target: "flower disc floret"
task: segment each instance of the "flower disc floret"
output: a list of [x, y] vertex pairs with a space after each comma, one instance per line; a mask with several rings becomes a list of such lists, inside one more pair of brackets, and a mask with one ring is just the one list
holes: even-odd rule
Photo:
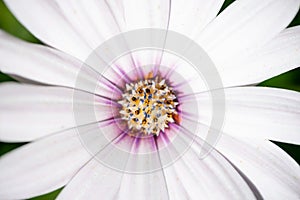
[[174, 116], [177, 115], [176, 107], [178, 104], [175, 94], [172, 88], [167, 85], [165, 79], [160, 79], [157, 77], [153, 79], [141, 80], [135, 83], [126, 84], [126, 88], [122, 96], [122, 98], [119, 102], [122, 106], [120, 112], [122, 119], [127, 121], [128, 127], [131, 131], [131, 133], [141, 133], [145, 135], [159, 135], [160, 131], [164, 132], [165, 128], [169, 127], [169, 123], [174, 123]]

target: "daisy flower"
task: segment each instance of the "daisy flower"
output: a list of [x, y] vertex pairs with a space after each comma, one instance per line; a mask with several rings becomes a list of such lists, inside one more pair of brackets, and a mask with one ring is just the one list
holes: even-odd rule
[[6, 142], [30, 142], [0, 158], [0, 199], [27, 199], [64, 187], [57, 199], [285, 199], [300, 199], [300, 167], [293, 159], [269, 140], [300, 144], [300, 94], [294, 91], [254, 86], [272, 77], [296, 68], [300, 65], [300, 26], [286, 28], [298, 12], [300, 0], [237, 0], [218, 15], [224, 0], [192, 0], [188, 1], [146, 0], [124, 0], [120, 1], [90, 0], [67, 1], [33, 0], [5, 0], [6, 4], [24, 26], [46, 45], [28, 43], [13, 37], [4, 32], [0, 31], [0, 70], [16, 79], [21, 83], [1, 83], [0, 88], [1, 97], [0, 130], [0, 140]]

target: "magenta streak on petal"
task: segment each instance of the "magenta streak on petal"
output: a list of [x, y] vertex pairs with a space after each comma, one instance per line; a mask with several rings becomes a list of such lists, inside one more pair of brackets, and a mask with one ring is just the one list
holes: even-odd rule
[[154, 69], [154, 74], [153, 72], [154, 76], [158, 76], [157, 75], [159, 71], [162, 59], [163, 53], [162, 51], [160, 56], [157, 55], [156, 58]]
[[158, 150], [156, 144], [156, 142], [155, 141], [159, 138], [156, 136], [150, 136], [152, 137], [142, 138], [137, 138], [137, 140], [135, 142], [135, 146], [134, 150], [137, 154], [139, 146], [141, 142], [141, 140], [146, 140], [146, 142], [150, 143], [150, 145], [152, 149], [150, 150], [155, 151], [157, 151]]
[[109, 124], [108, 125], [114, 124], [119, 122], [117, 121], [123, 121], [123, 119], [114, 117], [113, 116]]
[[[110, 104], [112, 106], [116, 106], [115, 107], [120, 109], [121, 107], [122, 109], [122, 105], [116, 102], [111, 101]], [[114, 105], [112, 105], [112, 104], [113, 104]]]
[[110, 102], [114, 102], [117, 103], [118, 99], [114, 99], [107, 97], [106, 97], [102, 95], [94, 94], [97, 96], [101, 98], [105, 99]]
[[136, 140], [135, 138], [132, 148], [132, 150], [134, 153], [138, 153], [138, 151], [140, 144], [141, 138], [137, 137], [136, 136]]
[[[157, 141], [157, 145], [158, 147], [167, 149], [169, 155], [171, 156], [172, 153], [173, 157], [175, 154], [177, 158], [180, 154], [180, 151], [179, 153], [177, 149], [174, 145], [176, 144], [173, 144], [168, 135], [164, 134], [162, 135], [161, 135]], [[173, 131], [175, 130], [179, 130], [179, 128], [174, 126]], [[175, 137], [183, 137], [181, 136], [175, 135], [177, 136]]]
[[[123, 80], [127, 83], [133, 82], [132, 81], [130, 78], [121, 67], [115, 64], [115, 66], [121, 74], [123, 78]], [[121, 77], [120, 74], [119, 76]]]
[[191, 81], [193, 80], [191, 79], [189, 80], [185, 80], [180, 83], [178, 83], [174, 85], [173, 84], [173, 88], [178, 90], [179, 88], [187, 84]]
[[114, 124], [115, 123], [119, 123], [125, 120], [121, 119], [123, 118], [117, 117], [113, 117]]
[[[121, 142], [125, 142], [123, 141], [129, 139], [128, 144], [129, 149], [132, 148], [133, 138], [128, 137], [127, 131], [120, 131], [115, 137], [111, 139], [109, 143], [99, 150], [95, 156], [99, 159], [101, 160], [105, 160], [108, 156], [112, 156], [108, 153], [106, 153], [101, 155], [101, 153], [106, 151], [109, 152], [114, 151], [116, 147], [115, 145], [116, 145]], [[115, 158], [118, 159], [120, 158]], [[125, 170], [124, 168], [123, 170]], [[107, 151], [108, 150], [110, 151]]]
[[139, 78], [142, 79], [143, 77], [143, 73], [141, 68], [140, 67], [140, 63], [136, 63], [138, 62], [134, 59], [132, 54], [130, 52], [130, 56], [132, 63], [133, 63], [135, 68], [137, 71], [139, 75]]
[[144, 78], [144, 74], [142, 70], [142, 67], [139, 61], [137, 59], [136, 61], [135, 68], [138, 73], [139, 77], [139, 79], [143, 79]]
[[197, 95], [210, 92], [214, 91], [212, 90], [206, 90], [204, 91], [203, 91], [195, 93], [191, 93], [178, 96], [178, 97], [181, 101], [182, 102], [188, 101], [191, 100], [192, 95], [194, 97], [196, 97], [192, 100], [197, 100]]
[[158, 140], [159, 136], [154, 136], [152, 140], [151, 141], [151, 145], [153, 149], [154, 150], [158, 150], [156, 144], [156, 140]]
[[176, 125], [175, 127], [175, 122], [174, 124], [169, 124], [169, 128], [165, 130], [165, 132], [159, 135], [158, 140], [158, 144], [161, 144], [158, 146], [160, 146], [164, 147], [169, 145], [171, 142], [170, 138], [176, 137], [176, 130], [178, 130]]
[[130, 53], [131, 62], [132, 62], [135, 68], [138, 73], [140, 79], [144, 78], [143, 77], [143, 73], [140, 67], [140, 63], [137, 63], [137, 61], [135, 61], [132, 54]]
[[190, 97], [196, 94], [192, 93], [190, 94], [186, 94], [180, 95], [176, 98], [180, 99], [181, 102], [184, 102], [185, 100], [189, 100], [189, 96]]
[[83, 70], [86, 72], [84, 73], [89, 73], [91, 75], [90, 73], [97, 74], [97, 76], [98, 76], [100, 80], [97, 81], [104, 80], [108, 82], [101, 81], [101, 83], [102, 83], [106, 86], [111, 89], [118, 89], [121, 94], [122, 92], [122, 91], [119, 87], [118, 85], [117, 85], [106, 77], [101, 73], [100, 72], [96, 70], [92, 67], [88, 65], [84, 65], [86, 66]]
[[164, 79], [169, 79], [171, 75], [175, 72], [176, 68], [178, 68], [178, 65], [174, 64], [167, 72], [164, 76], [166, 78]]
[[109, 88], [113, 90], [117, 89], [119, 94], [122, 94], [123, 93], [122, 88], [121, 88], [115, 83], [103, 76], [101, 77], [105, 78], [103, 79], [109, 83], [106, 83], [103, 81], [100, 82], [102, 83], [108, 87]]
[[182, 117], [186, 116], [193, 117], [198, 117], [194, 114], [192, 114], [185, 111], [181, 111], [181, 115]]
[[115, 123], [115, 118], [113, 117], [112, 117], [99, 121], [99, 125], [98, 123], [99, 127], [103, 127], [108, 126]]
[[96, 98], [95, 101], [99, 102], [97, 103], [102, 103], [108, 105], [118, 108], [123, 107], [121, 105], [114, 100], [107, 99], [102, 97], [98, 97], [100, 98]]
[[166, 135], [168, 134], [162, 134], [159, 136], [164, 145], [166, 146], [171, 143], [170, 142], [170, 141], [168, 136]]
[[159, 63], [158, 65], [157, 60], [155, 66], [154, 64], [153, 73], [154, 77], [157, 76], [157, 75], [159, 71]]
[[128, 129], [125, 131], [121, 131], [118, 136], [118, 138], [115, 142], [115, 144], [117, 144], [123, 140], [126, 138], [124, 137], [128, 137], [128, 133], [130, 131]]
[[[210, 145], [213, 150], [215, 150], [215, 148], [213, 147], [208, 143], [202, 138], [196, 134], [194, 133], [193, 133], [183, 126], [178, 126], [178, 127], [182, 132], [180, 133], [182, 133], [190, 139], [195, 143], [198, 145], [203, 146], [205, 144], [209, 145], [209, 147]], [[198, 122], [196, 123], [200, 123], [200, 124], [202, 123]]]
[[182, 114], [182, 118], [187, 119], [185, 120], [190, 120], [190, 121], [198, 123], [193, 119], [197, 119], [199, 117], [195, 114], [191, 113], [189, 113], [186, 112]]
[[[128, 130], [126, 126], [126, 128], [121, 126], [118, 121], [124, 121], [121, 118], [111, 117], [104, 120], [99, 121], [98, 124], [99, 129], [104, 131], [103, 134], [107, 134], [106, 133], [111, 136], [114, 135], [122, 133], [124, 133], [124, 136], [122, 138], [123, 140], [126, 135], [128, 135]], [[112, 127], [108, 129], [111, 132], [106, 132], [108, 131], [104, 129], [107, 127]]]
[[181, 133], [185, 134], [187, 136], [191, 139], [193, 139], [191, 135], [188, 134], [190, 134], [194, 135], [183, 126], [180, 126], [176, 125], [178, 130], [179, 130], [183, 131]]

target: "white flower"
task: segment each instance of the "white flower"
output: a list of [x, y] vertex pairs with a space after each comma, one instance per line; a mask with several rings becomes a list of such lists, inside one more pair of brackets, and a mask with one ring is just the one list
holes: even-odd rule
[[[285, 29], [299, 10], [300, 0], [237, 0], [217, 16], [224, 0], [194, 0], [184, 1], [150, 0], [128, 0], [116, 1], [94, 0], [62, 1], [38, 0], [5, 0], [8, 6], [19, 20], [38, 38], [49, 46], [32, 44], [16, 39], [1, 31], [0, 36], [0, 70], [27, 84], [13, 83], [3, 83], [0, 87], [1, 98], [0, 105], [0, 140], [7, 142], [32, 142], [7, 154], [0, 158], [0, 199], [24, 199], [43, 194], [65, 186], [58, 199], [251, 199], [259, 198], [276, 199], [300, 199], [300, 169], [297, 163], [269, 140], [300, 144], [300, 93], [279, 89], [249, 86], [300, 66], [300, 26]], [[208, 156], [201, 160], [198, 154], [202, 146], [201, 133], [207, 132], [211, 115], [209, 93], [201, 86], [192, 81], [193, 93], [198, 105], [198, 118], [188, 119], [182, 114], [182, 123], [174, 116], [177, 112], [177, 98], [183, 114], [194, 102], [190, 101], [184, 87], [178, 86], [177, 78], [167, 80], [167, 89], [157, 89], [164, 98], [174, 85], [175, 94], [169, 100], [173, 107], [164, 107], [172, 116], [163, 115], [157, 106], [154, 110], [165, 117], [158, 119], [160, 134], [151, 135], [154, 129], [153, 123], [144, 127], [151, 137], [141, 138], [135, 137], [132, 130], [120, 136], [115, 131], [117, 122], [105, 124], [111, 116], [116, 116], [122, 112], [118, 109], [134, 106], [131, 101], [124, 99], [120, 105], [108, 105], [105, 99], [112, 103], [111, 95], [117, 92], [102, 85], [94, 91], [84, 91], [84, 88], [77, 88], [78, 75], [83, 64], [96, 48], [108, 39], [120, 33], [143, 28], [153, 28], [166, 29], [188, 36], [205, 50], [215, 65], [223, 82], [226, 104], [225, 122], [218, 143]], [[138, 153], [147, 153], [154, 150], [154, 154], [147, 166], [162, 165], [163, 169], [148, 173], [132, 174], [113, 169], [96, 160], [85, 147], [87, 142], [104, 160], [111, 157], [113, 161], [122, 161], [123, 157], [115, 157], [111, 143], [130, 153], [122, 170], [138, 168], [140, 164], [134, 155]], [[175, 160], [172, 155], [182, 151], [172, 144], [174, 136], [186, 141], [190, 137], [193, 130], [189, 129], [193, 123], [200, 126], [200, 134], [194, 138], [194, 143]], [[107, 76], [114, 83], [124, 87], [134, 77], [140, 77], [130, 87], [134, 88], [142, 85], [141, 76], [136, 74], [121, 78], [131, 69], [123, 62], [118, 75]], [[90, 121], [86, 118], [79, 123], [74, 118], [73, 111], [76, 106], [83, 108], [93, 107], [98, 121]], [[132, 52], [133, 59], [141, 65], [149, 64], [153, 54], [147, 53], [140, 54]], [[161, 154], [155, 149], [166, 148], [173, 162], [166, 166]], [[169, 66], [174, 60], [165, 52], [165, 58], [159, 62]], [[103, 134], [109, 139], [108, 143], [99, 140], [98, 129], [103, 129]], [[94, 74], [86, 73], [87, 80], [95, 81]], [[130, 88], [123, 98], [132, 98]], [[167, 77], [167, 71], [159, 69], [162, 77]], [[123, 120], [132, 119], [129, 115], [122, 114]], [[74, 89], [79, 98], [73, 103]], [[140, 131], [143, 123], [132, 126]], [[173, 68], [177, 73], [184, 74], [184, 70]], [[141, 109], [148, 108], [139, 103]], [[175, 127], [164, 127], [164, 124]]]

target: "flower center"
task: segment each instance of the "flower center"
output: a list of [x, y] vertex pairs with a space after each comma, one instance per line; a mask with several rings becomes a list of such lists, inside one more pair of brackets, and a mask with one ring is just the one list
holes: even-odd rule
[[126, 84], [126, 89], [122, 96], [122, 100], [117, 102], [123, 106], [120, 112], [122, 119], [127, 121], [128, 127], [134, 133], [140, 132], [145, 135], [159, 135], [160, 131], [162, 131], [169, 126], [169, 123], [174, 123], [177, 115], [176, 108], [178, 104], [175, 94], [172, 89], [166, 84], [164, 79], [159, 79], [157, 76], [155, 79], [141, 80], [135, 83]]

